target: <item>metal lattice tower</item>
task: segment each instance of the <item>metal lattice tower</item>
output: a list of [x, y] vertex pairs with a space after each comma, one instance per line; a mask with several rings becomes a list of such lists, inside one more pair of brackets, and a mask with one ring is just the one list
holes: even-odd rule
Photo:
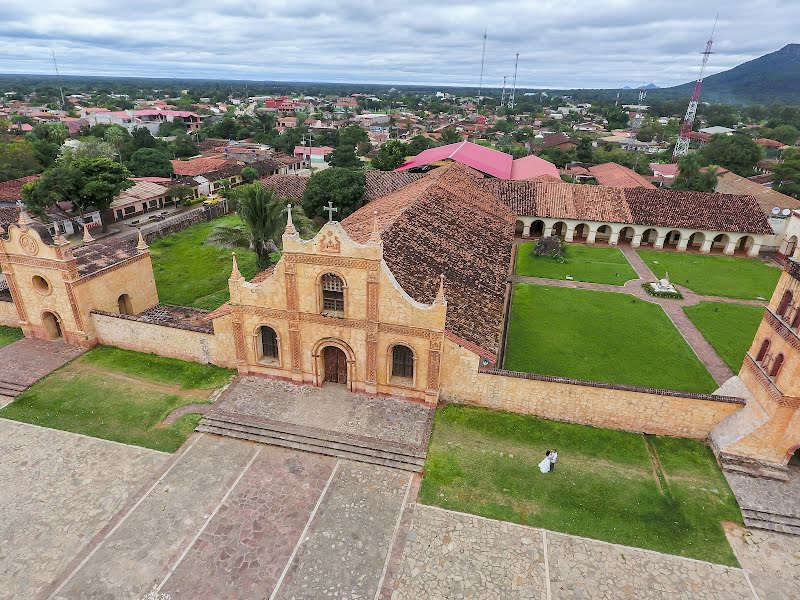
[[500, 107], [504, 107], [505, 106], [506, 94], [506, 86], [507, 76], [503, 75], [503, 82]]
[[636, 143], [635, 143], [639, 129], [640, 129], [644, 119], [642, 104], [645, 99], [647, 94], [646, 90], [640, 90], [638, 98], [638, 104], [637, 109], [632, 121], [629, 142], [627, 145], [627, 150], [636, 150]]
[[482, 83], [484, 71], [485, 54], [486, 46], [486, 40], [487, 38], [488, 26], [485, 30], [483, 37], [483, 43], [481, 64], [480, 73], [479, 83], [478, 102], [478, 106], [480, 106], [482, 99]]
[[51, 52], [53, 60], [56, 76], [59, 82], [59, 88], [61, 100], [61, 109], [66, 111], [66, 104], [63, 91], [63, 87], [60, 79], [60, 75], [54, 51], [51, 48]]
[[690, 135], [692, 131], [695, 119], [701, 91], [704, 73], [709, 57], [712, 53], [713, 38], [717, 22], [717, 18], [715, 18], [714, 26], [710, 37], [703, 52], [703, 56], [700, 73], [698, 78], [681, 127], [678, 140], [675, 147], [673, 155], [673, 161], [677, 162], [680, 157], [687, 155], [690, 142]]
[[513, 80], [512, 89], [510, 95], [508, 106], [512, 109], [515, 105], [515, 95], [517, 79], [519, 53], [516, 53], [515, 66]]

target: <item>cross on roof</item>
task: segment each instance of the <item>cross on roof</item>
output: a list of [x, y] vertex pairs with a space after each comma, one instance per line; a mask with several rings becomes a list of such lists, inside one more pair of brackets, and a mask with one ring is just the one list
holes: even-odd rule
[[338, 208], [333, 207], [332, 201], [328, 201], [328, 206], [323, 208], [323, 210], [328, 211], [329, 215], [329, 221], [333, 221], [333, 214], [334, 212], [338, 212]]

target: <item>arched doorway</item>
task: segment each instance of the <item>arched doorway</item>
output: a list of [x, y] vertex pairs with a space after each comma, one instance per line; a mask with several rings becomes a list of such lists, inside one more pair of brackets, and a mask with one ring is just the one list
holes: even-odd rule
[[689, 238], [687, 245], [687, 250], [700, 250], [705, 242], [705, 235], [701, 232], [694, 232]]
[[573, 241], [577, 241], [584, 242], [588, 239], [590, 229], [588, 224], [582, 223], [575, 227]]
[[535, 220], [532, 224], [530, 230], [530, 237], [540, 237], [544, 234], [545, 224], [542, 220]]
[[734, 253], [740, 255], [744, 255], [748, 254], [755, 240], [750, 236], [742, 236], [737, 242], [735, 248]]
[[566, 223], [559, 221], [553, 225], [552, 235], [559, 237], [563, 240], [566, 235], [567, 227]]
[[324, 383], [348, 384], [348, 373], [347, 358], [343, 350], [335, 346], [324, 346], [322, 353], [323, 381]]
[[665, 237], [664, 248], [677, 248], [681, 237], [680, 231], [674, 230], [668, 233]]
[[625, 227], [620, 230], [619, 234], [618, 243], [621, 244], [625, 243], [630, 244], [634, 236], [634, 231], [632, 227]]
[[795, 449], [788, 462], [788, 466], [796, 467], [800, 469], [800, 447]]
[[609, 243], [612, 233], [612, 228], [608, 225], [602, 225], [598, 227], [595, 237], [595, 243]]
[[650, 228], [643, 232], [641, 239], [640, 246], [653, 246], [658, 238], [658, 234], [656, 229]]
[[119, 314], [126, 315], [133, 315], [132, 303], [129, 294], [121, 294], [118, 299], [118, 310]]
[[515, 224], [515, 236], [518, 237], [522, 237], [523, 235], [524, 228], [524, 224], [522, 220], [517, 220]]
[[798, 244], [798, 240], [797, 236], [792, 236], [787, 240], [787, 244], [784, 252], [785, 256], [789, 256], [789, 257], [793, 256], [797, 248]]
[[59, 318], [53, 312], [44, 312], [42, 315], [42, 323], [47, 339], [54, 340], [62, 338], [63, 334]]
[[726, 248], [729, 242], [729, 237], [725, 234], [719, 234], [714, 237], [711, 246], [711, 252], [723, 252]]

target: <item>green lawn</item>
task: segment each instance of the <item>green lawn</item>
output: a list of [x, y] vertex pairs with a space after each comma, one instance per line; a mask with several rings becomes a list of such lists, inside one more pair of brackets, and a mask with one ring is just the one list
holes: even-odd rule
[[[437, 411], [419, 499], [424, 503], [492, 518], [734, 566], [738, 564], [721, 527], [722, 520], [741, 522], [741, 516], [733, 496], [709, 449], [697, 441], [655, 437], [543, 420], [538, 418], [466, 407], [447, 406]], [[555, 472], [542, 475], [537, 466], [547, 448], [560, 452]], [[659, 469], [651, 456], [658, 456]]]
[[189, 404], [206, 403], [211, 389], [227, 382], [233, 373], [228, 370], [145, 354], [111, 348], [100, 347], [92, 350], [41, 380], [0, 411], [0, 417], [168, 452], [175, 452], [190, 434], [201, 417], [197, 413], [181, 416], [173, 425], [159, 426], [160, 422], [178, 407]]
[[504, 366], [511, 370], [589, 380], [704, 393], [711, 393], [718, 387], [714, 380], [660, 307], [625, 294], [525, 284], [515, 284], [508, 328]]
[[0, 326], [0, 348], [16, 341], [23, 337], [22, 329], [10, 327], [5, 326]]
[[639, 250], [638, 254], [647, 264], [656, 276], [661, 278], [667, 270], [671, 281], [702, 295], [718, 296], [747, 299], [770, 298], [775, 288], [781, 272], [779, 268], [770, 266], [757, 259], [716, 255], [705, 255], [683, 252], [666, 252], [651, 250]]
[[638, 277], [619, 248], [582, 245], [583, 244], [567, 244], [565, 248], [565, 261], [560, 263], [548, 257], [534, 256], [533, 251], [536, 242], [526, 242], [518, 245], [516, 271], [518, 275], [557, 279], [564, 279], [569, 275], [576, 281], [617, 285], [622, 286], [627, 281]]
[[[154, 273], [160, 301], [165, 304], [173, 304], [208, 309], [215, 309], [229, 299], [228, 280], [231, 270], [231, 249], [204, 243], [214, 226], [222, 224], [232, 225], [241, 222], [238, 216], [227, 216], [208, 223], [198, 224], [155, 241], [150, 246]], [[239, 249], [237, 255], [239, 269], [244, 277], [249, 279], [257, 273], [255, 252]]]
[[684, 307], [684, 311], [726, 364], [736, 373], [740, 370], [745, 354], [752, 344], [754, 338], [765, 311], [762, 307], [713, 302], [702, 302], [696, 305]]

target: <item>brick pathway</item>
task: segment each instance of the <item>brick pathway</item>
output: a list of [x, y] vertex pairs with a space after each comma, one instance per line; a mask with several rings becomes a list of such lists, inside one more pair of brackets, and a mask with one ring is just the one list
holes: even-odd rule
[[0, 372], [0, 381], [16, 384], [21, 386], [28, 387], [37, 381], [85, 352], [83, 348], [66, 344], [60, 341], [48, 341], [29, 338], [24, 338], [0, 349], [0, 364], [3, 368]]
[[629, 294], [648, 302], [660, 305], [682, 336], [705, 366], [717, 383], [721, 385], [735, 375], [705, 339], [699, 330], [683, 311], [683, 307], [694, 305], [704, 301], [729, 303], [753, 306], [765, 306], [766, 302], [711, 296], [703, 296], [681, 286], [675, 285], [684, 297], [682, 300], [658, 298], [649, 295], [642, 287], [643, 283], [655, 281], [658, 279], [631, 246], [619, 246], [621, 251], [638, 275], [639, 279], [627, 281], [623, 286], [513, 275], [508, 280], [515, 283], [528, 283], [551, 286]]
[[187, 414], [207, 414], [214, 406], [210, 404], [190, 404], [188, 405], [184, 405], [173, 410], [159, 425], [168, 426], [175, 423], [179, 418]]

